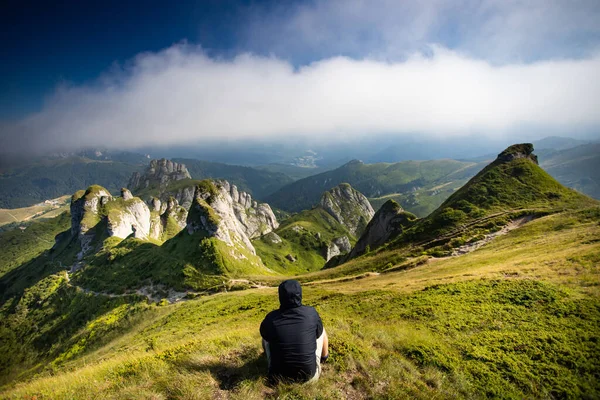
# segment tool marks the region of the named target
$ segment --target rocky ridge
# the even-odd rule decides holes
[[[347,228],[351,234],[356,236],[360,235],[375,213],[371,205],[366,197],[347,183],[342,183],[328,191],[324,192],[320,200],[321,207],[331,215],[341,224]]]
[[[152,184],[156,184],[161,187],[166,187],[169,182],[185,179],[192,179],[185,165],[174,162],[163,158],[159,160],[153,159],[142,175],[138,172],[133,173],[127,186],[131,188],[135,191],[143,188],[147,188]]]
[[[270,233],[279,226],[275,216],[268,204],[260,204],[253,200],[249,194],[238,191],[236,186],[226,181],[204,181],[195,187],[194,199],[187,218],[187,233],[203,232],[207,235],[215,237],[230,246],[242,245],[255,256],[256,252],[250,240],[257,237]]]
[[[356,257],[380,246],[386,242],[391,238],[401,234],[404,229],[417,219],[414,215],[404,211],[400,205],[393,200],[388,200],[377,212],[368,224],[364,232],[350,252],[348,257],[352,258]]]

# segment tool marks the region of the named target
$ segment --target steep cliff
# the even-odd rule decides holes
[[[146,170],[141,174],[138,172],[133,173],[130,179],[128,186],[135,191],[140,189],[147,188],[152,185],[162,187],[166,187],[169,182],[192,178],[185,165],[181,164],[165,159],[161,159],[159,160],[152,160]]]
[[[259,204],[244,192],[238,192],[236,185],[231,185],[226,181],[203,181],[196,186],[193,202],[190,208],[187,220],[187,233],[202,232],[208,236],[212,236],[224,242],[229,246],[242,245],[252,253],[256,253],[250,239],[269,233],[278,227],[278,222],[268,204]]]
[[[367,226],[359,240],[349,254],[349,258],[355,257],[378,247],[397,235],[401,234],[404,229],[409,226],[416,220],[415,216],[403,210],[400,205],[393,200],[388,200],[375,214]]]
[[[347,228],[352,235],[356,236],[360,235],[375,213],[371,205],[366,197],[347,183],[342,183],[328,191],[324,192],[320,200],[321,207],[331,215],[341,224]]]

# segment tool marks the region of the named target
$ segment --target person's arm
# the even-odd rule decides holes
[[[316,335],[317,333],[317,338],[320,338],[322,334],[323,336],[323,345],[321,355],[321,362],[325,362],[327,359],[329,355],[328,348],[328,338],[327,333],[324,328],[323,325],[322,321],[319,314],[317,312],[317,328]]]
[[[326,331],[324,330],[323,329],[323,333],[324,337],[323,340],[323,344],[321,356],[321,363],[325,362],[328,358],[329,357],[328,344],[328,336]]]

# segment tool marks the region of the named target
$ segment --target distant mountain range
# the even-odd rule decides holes
[[[432,160],[436,155],[451,154],[458,157],[472,155],[479,150],[483,155],[492,145],[481,140],[475,142],[463,151],[448,150],[452,143],[443,140],[439,142],[407,143],[388,146],[385,158],[367,150],[376,144],[365,143],[364,153],[368,153],[367,161],[379,160],[426,159],[431,161],[403,161],[391,164],[378,162],[374,164],[363,163],[361,167],[354,163],[345,161],[341,167],[337,167],[343,158],[339,152],[353,149],[350,144],[340,144],[338,149],[299,152],[296,157],[284,158],[294,154],[289,148],[274,147],[270,150],[283,152],[285,157],[274,163],[272,157],[257,157],[267,164],[250,167],[186,158],[173,159],[187,165],[193,179],[217,178],[226,179],[259,200],[269,201],[274,207],[295,212],[309,208],[317,203],[322,192],[344,182],[349,183],[368,196],[375,209],[389,199],[394,199],[405,209],[419,216],[426,216],[469,179],[486,163],[495,158],[494,153],[474,158],[442,159]],[[0,208],[16,208],[27,207],[45,200],[72,193],[79,188],[98,183],[114,194],[127,184],[132,173],[142,171],[150,160],[147,154],[92,149],[76,153],[68,153],[33,159],[0,159]],[[560,137],[550,137],[534,142],[541,166],[563,184],[600,199],[598,168],[600,161],[598,154],[599,143]],[[242,148],[229,150],[231,159],[244,164],[244,157],[234,158],[235,151],[241,152]],[[265,147],[261,154],[269,150]],[[333,159],[339,160],[331,165]],[[211,157],[218,157],[218,152]]]
[[[396,201],[405,209],[423,218],[443,203],[448,197],[462,186],[494,157],[486,156],[471,161],[443,160],[419,161],[406,161],[390,164],[386,163],[366,164],[356,159],[336,169],[302,179],[283,187],[264,199],[273,206],[291,212],[297,212],[311,207],[317,203],[320,195],[324,191],[343,182],[349,183],[367,196],[376,210],[390,198]],[[591,143],[571,148],[567,146],[582,142],[563,138],[547,138],[539,143],[546,148],[540,152],[540,166],[561,183],[600,200],[600,143]],[[568,147],[565,149],[551,150],[547,146]]]

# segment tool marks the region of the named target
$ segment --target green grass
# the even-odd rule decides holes
[[[299,274],[320,269],[326,264],[325,254],[327,247],[331,240],[343,236],[347,236],[353,245],[356,239],[339,223],[328,213],[319,206],[310,210],[304,211],[284,220],[279,228],[274,232],[281,237],[282,242],[276,244],[271,242],[268,235],[254,240],[253,244],[258,254],[268,268],[286,274]],[[290,254],[297,260],[293,262],[285,257]]]
[[[474,398],[489,397],[514,398],[593,398],[598,395],[600,299],[599,257],[600,213],[597,207],[551,215],[533,221],[474,252],[461,257],[410,265],[399,251],[381,252],[357,259],[339,267],[302,276],[306,303],[317,308],[329,333],[331,357],[317,385],[266,385],[266,363],[260,349],[258,326],[265,314],[278,305],[275,288],[218,294],[163,307],[134,305],[136,312],[126,312],[123,300],[98,297],[75,300],[54,295],[69,288],[55,284],[60,274],[32,287],[22,302],[36,312],[49,312],[46,307],[34,308],[39,301],[64,299],[70,308],[87,305],[89,315],[63,337],[55,351],[40,353],[25,347],[21,352],[29,361],[12,363],[11,383],[4,386],[1,397],[22,398],[27,395],[42,398],[173,398],[346,398]],[[28,314],[32,318],[21,318],[22,324],[37,321],[42,332],[51,332],[55,319]],[[390,262],[393,271],[354,280],[345,278],[381,266],[382,273]],[[97,306],[88,306],[91,299],[100,301]],[[27,338],[33,332],[25,330],[21,337]],[[103,301],[115,301],[103,309]],[[275,285],[281,278],[270,278]]]
[[[55,242],[55,236],[62,232],[70,229],[71,221],[69,212],[65,212],[60,215],[51,219],[32,223],[27,225],[25,231],[17,228],[8,231],[0,232],[0,247],[2,250],[2,257],[0,257],[0,277],[15,268],[31,260],[52,247]]]
[[[387,163],[367,164],[357,161],[353,161],[336,169],[302,179],[285,186],[265,199],[272,206],[288,211],[296,212],[310,208],[318,202],[323,192],[341,183],[346,182],[369,198],[396,193],[409,193],[416,189],[435,186],[450,181],[458,179],[467,179],[475,174],[478,170],[471,171],[467,177],[462,177],[462,172],[477,164],[452,160],[432,160],[430,161],[407,161],[396,163]]]
[[[227,246],[198,232],[191,236],[184,231],[161,246],[133,239],[104,241],[104,249],[85,261],[90,265],[71,276],[69,283],[61,263],[74,256],[68,242],[1,276],[2,297],[0,337],[2,398],[227,398],[240,399],[281,398],[286,399],[382,398],[597,398],[600,390],[600,208],[597,202],[562,187],[528,159],[493,164],[455,194],[433,215],[412,227],[412,239],[441,241],[436,235],[447,235],[446,242],[431,247],[406,241],[369,252],[335,268],[298,275],[303,284],[305,303],[317,308],[329,333],[331,358],[315,385],[266,384],[266,361],[260,347],[258,327],[265,315],[277,306],[276,284],[299,271],[281,265],[280,276],[267,270],[249,254],[237,258]],[[111,297],[83,292],[72,285],[121,293],[150,281],[174,287],[221,290],[228,277],[246,278],[272,287],[206,295],[180,303],[150,305],[136,296]],[[319,208],[293,216],[277,230],[285,244],[294,243],[312,254],[322,243],[342,232]],[[442,258],[429,257],[430,250],[452,245],[452,240],[496,229],[514,217],[532,214],[538,218],[463,256]]]
[[[277,306],[274,291],[221,295],[168,307],[162,312],[146,311],[146,323],[127,333],[127,340],[115,339],[104,348],[57,368],[65,372],[17,385],[4,395],[21,398],[26,395],[42,398],[85,398],[96,392],[110,398],[147,397],[171,397],[202,398],[228,395],[235,398],[339,398],[351,393],[361,398],[428,398],[438,396],[445,398],[484,397],[520,398],[569,398],[594,397],[600,388],[595,376],[599,369],[600,351],[596,328],[600,322],[598,298],[582,298],[580,294],[550,284],[529,280],[506,279],[502,280],[477,280],[431,287],[409,294],[378,290],[345,295],[321,288],[305,288],[305,302],[317,308],[329,333],[331,357],[319,382],[312,386],[280,384],[270,388],[265,382],[266,362],[260,350],[258,326],[267,311]],[[91,363],[95,356],[105,361]]]

